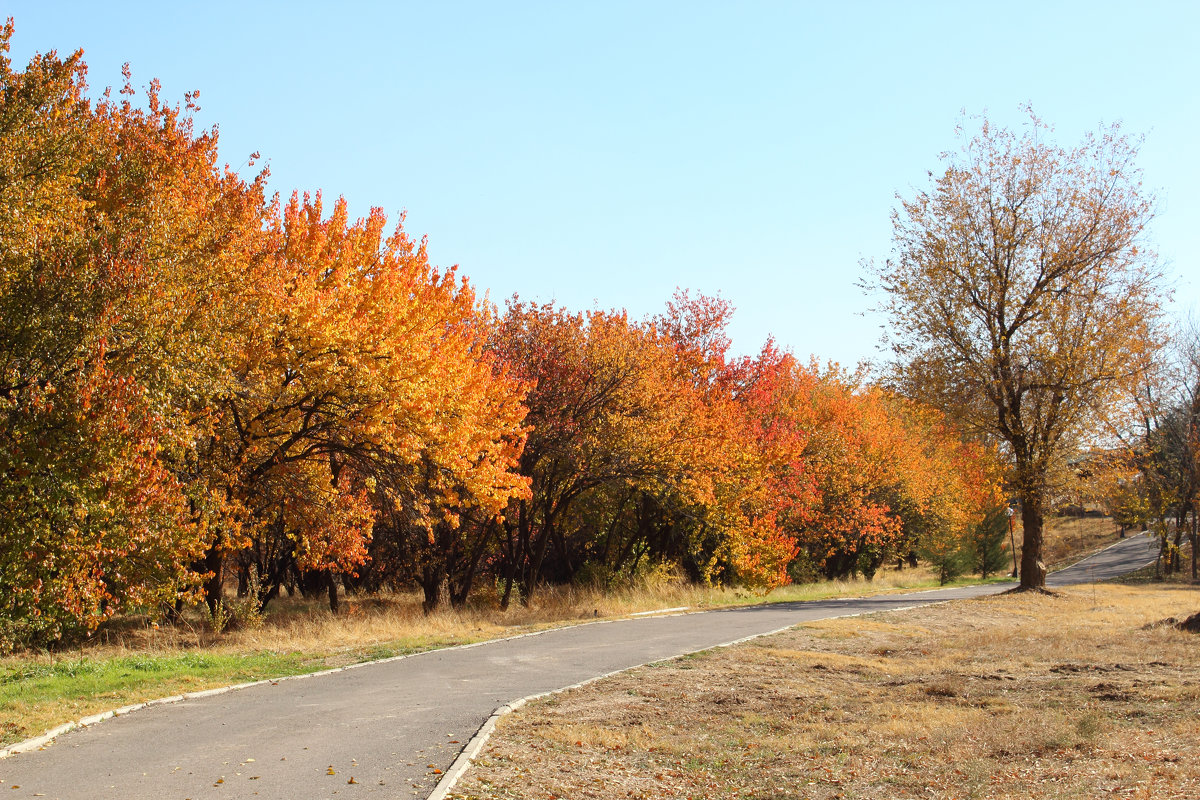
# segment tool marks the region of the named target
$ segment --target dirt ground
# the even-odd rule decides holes
[[[1066,589],[1056,596],[1008,595],[885,614],[816,623],[746,644],[648,667],[529,705],[505,719],[454,793],[455,798],[1094,798],[1200,798],[1200,637],[1158,622],[1200,611],[1200,592],[1189,586],[1102,585]]]

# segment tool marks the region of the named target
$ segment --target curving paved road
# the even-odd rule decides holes
[[[0,790],[6,798],[114,799],[133,800],[259,798],[274,800],[345,797],[398,798],[427,797],[462,747],[496,708],[519,698],[567,686],[603,674],[781,629],[806,621],[993,594],[1012,586],[1003,584],[872,597],[766,605],[746,608],[595,623],[469,647],[435,651],[304,680],[286,680],[204,698],[149,708],[61,736],[54,746],[0,760]],[[1127,540],[1049,578],[1052,587],[1102,580],[1136,569],[1154,559],[1154,543],[1144,536]]]

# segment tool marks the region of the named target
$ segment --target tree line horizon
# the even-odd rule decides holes
[[[1143,381],[1161,344],[1160,272],[1136,252],[1150,207],[1125,175],[1094,196],[1084,161],[1130,154],[1118,135],[1052,164],[1044,148],[1012,161],[1024,142],[986,127],[966,148],[987,149],[993,173],[958,164],[897,212],[894,259],[873,267],[891,319],[896,359],[886,380],[796,357],[769,340],[753,357],[730,354],[729,301],[679,290],[659,314],[639,320],[618,309],[579,311],[512,298],[501,309],[479,298],[465,277],[429,264],[426,247],[378,210],[352,220],[342,199],[328,209],[320,195],[267,196],[265,170],[248,179],[218,161],[216,132],[193,129],[194,95],[166,104],[153,80],[140,104],[132,84],[89,98],[82,53],[36,55],[22,72],[7,59],[11,19],[0,40],[0,298],[5,322],[0,340],[0,649],[44,645],[135,608],[173,614],[186,603],[206,602],[214,613],[233,577],[261,610],[285,590],[336,594],[420,588],[429,611],[444,602],[460,606],[483,581],[494,582],[502,604],[531,601],[546,583],[619,582],[648,569],[674,569],[694,580],[768,589],[793,580],[874,574],[885,562],[926,558],[947,578],[965,568],[1000,571],[1009,497],[1020,499],[1024,525],[1022,588],[1042,586],[1041,525],[1055,466],[1086,431],[1129,410],[1120,393]],[[1058,236],[1055,250],[1016,220],[1042,184],[1054,187],[1064,205],[1038,207],[1042,234]],[[992,245],[1008,236],[1019,243],[985,253],[987,220],[971,217],[999,185],[1017,200],[990,222]],[[1020,276],[1023,247],[1041,257],[1042,275]]]

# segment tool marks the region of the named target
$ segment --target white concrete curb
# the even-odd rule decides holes
[[[103,712],[60,725],[37,737],[16,743],[0,750],[0,759],[48,746],[58,737],[76,729],[88,727],[112,718],[150,707],[209,697],[253,687],[286,681],[306,679],[442,652],[474,648],[496,642],[515,640],[540,635],[565,628],[608,623],[619,621],[625,617],[616,617],[607,619],[591,620],[559,628],[553,627],[496,639],[491,639],[410,653],[308,673],[270,678],[146,701]]]
[[[653,615],[668,614],[675,612],[680,612],[687,611],[690,607],[673,607],[675,608],[670,608],[631,613],[626,616],[632,617],[640,617]]]
[[[469,768],[492,734],[499,720],[530,702],[574,690],[611,677],[655,664],[667,663],[709,650],[732,647],[749,641],[781,633],[806,623],[802,622],[761,633],[754,634],[734,640],[617,670],[565,687],[524,697],[496,709],[467,744],[435,787],[426,800],[446,800],[449,793]],[[823,617],[812,622],[907,610],[952,601],[948,600],[935,600],[928,602],[872,612],[859,612]]]

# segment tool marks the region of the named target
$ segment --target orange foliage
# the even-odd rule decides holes
[[[264,288],[255,325],[247,329],[233,365],[236,388],[217,397],[222,428],[212,453],[226,464],[227,490],[240,512],[240,533],[213,544],[231,553],[252,544],[266,593],[277,589],[294,557],[301,570],[350,571],[364,562],[375,514],[371,504],[403,505],[411,522],[429,528],[471,507],[493,516],[524,489],[524,482],[511,471],[521,447],[522,387],[495,370],[480,348],[492,322],[466,283],[429,265],[424,245],[411,242],[400,225],[386,236],[386,219],[377,208],[366,218],[350,223],[342,200],[325,219],[320,201],[291,197],[276,225],[279,244],[264,266]]]
[[[990,457],[980,448],[963,442],[936,414],[873,388],[861,388],[857,379],[833,366],[823,371],[814,363],[805,366],[768,344],[754,366],[749,385],[741,395],[758,447],[766,505],[760,505],[761,516],[774,520],[782,535],[789,535],[827,575],[861,571],[870,576],[888,556],[908,554],[923,539],[942,534],[960,542],[969,521],[976,519],[994,497],[996,482],[985,466]]]
[[[171,599],[190,584],[185,566],[198,549],[202,529],[187,512],[187,481],[178,471],[209,390],[222,380],[221,336],[236,290],[229,287],[257,238],[262,185],[216,169],[216,136],[192,134],[190,99],[184,107],[163,106],[152,83],[143,109],[132,105],[128,83],[119,102],[106,95],[94,104],[86,98],[85,68],[78,52],[63,60],[51,53],[35,57],[23,73],[14,71],[8,59],[0,57],[0,237],[6,243],[0,281],[0,364],[0,470],[5,476],[0,502],[5,527],[0,548],[1,641],[50,641],[71,625],[91,628],[126,605]],[[0,52],[7,52],[12,22],[0,38]]]

